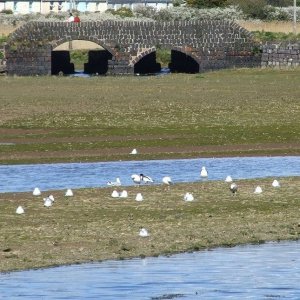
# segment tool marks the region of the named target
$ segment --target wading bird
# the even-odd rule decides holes
[[[208,173],[205,167],[203,166],[201,170],[200,175],[203,179],[204,178],[208,177]]]
[[[140,177],[142,181],[146,184],[149,183],[153,183],[154,182],[152,178],[143,174],[140,174]]]
[[[131,178],[134,183],[139,185],[140,183],[141,185],[141,176],[136,174],[132,174],[134,175],[131,175]]]

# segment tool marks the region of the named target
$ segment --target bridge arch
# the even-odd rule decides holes
[[[169,50],[171,55],[171,60],[168,67],[170,68],[171,72],[198,73],[200,67],[201,59],[199,55],[203,55],[201,51],[198,51],[198,55],[193,53],[194,49],[187,47],[168,47],[170,48],[165,50]],[[155,53],[157,52],[157,47],[152,47],[147,49],[143,49],[136,57],[132,58],[130,65],[134,67],[134,73],[144,74],[151,73],[155,73],[160,71],[161,67],[156,61]],[[178,55],[175,53],[181,53]]]
[[[134,65],[157,50],[153,45],[160,45],[164,48],[183,54],[189,59],[199,65],[199,70],[194,70],[198,72],[214,69],[236,67],[254,67],[260,65],[260,58],[254,50],[257,46],[249,32],[233,22],[221,20],[202,20],[200,21],[157,22],[117,21],[87,22],[76,23],[56,22],[30,22],[17,29],[10,37],[5,49],[8,74],[25,75],[42,75],[51,74],[51,67],[52,61],[51,52],[60,44],[73,40],[84,40],[93,42],[101,46],[111,54],[111,58],[108,62],[108,74],[134,74]]]
[[[66,37],[59,38],[61,39],[51,41],[50,43],[52,47],[51,56],[51,75],[57,75],[61,73],[66,74],[73,74],[76,70],[75,65],[72,61],[72,54],[71,56],[72,49],[56,49],[60,46],[66,43],[76,41],[92,42],[94,44],[100,47],[102,49],[85,49],[87,52],[87,61],[83,65],[82,71],[87,74],[92,74],[103,75],[107,73],[108,69],[108,62],[112,59],[116,52],[100,40],[96,38],[92,37],[88,37],[88,41],[85,37],[78,40],[71,40]]]

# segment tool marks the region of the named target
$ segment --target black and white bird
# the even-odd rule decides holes
[[[238,187],[236,183],[232,183],[230,186],[230,191],[235,195],[237,193]]]
[[[140,179],[141,177],[142,182],[146,183],[144,184],[153,183],[154,182],[152,178],[143,174],[140,174]]]
[[[141,180],[141,175],[134,174],[130,176],[132,177],[131,178],[134,183],[139,185],[140,183],[141,185],[142,178]]]

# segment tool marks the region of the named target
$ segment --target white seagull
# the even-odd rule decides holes
[[[191,193],[187,192],[184,196],[184,201],[189,202],[194,200],[194,197]]]
[[[119,195],[120,198],[127,198],[128,196],[128,192],[125,190],[123,190]]]
[[[121,186],[121,183],[120,178],[116,178],[116,181],[112,182],[114,181],[108,181],[107,184],[109,186]]]
[[[144,200],[142,194],[140,193],[139,192],[136,196],[135,200],[138,201],[143,201]]]
[[[66,193],[65,194],[66,197],[72,197],[73,195],[73,193],[71,189],[67,189]]]
[[[42,195],[41,194],[41,193],[40,189],[36,187],[33,191],[33,195],[36,196]]]
[[[200,175],[203,179],[204,178],[208,177],[208,173],[205,167],[203,166],[201,170]]]
[[[18,206],[16,210],[16,214],[24,214],[24,210],[22,206]]]
[[[148,237],[149,235],[148,231],[144,228],[141,228],[139,234],[139,236],[144,237]]]
[[[258,185],[255,189],[254,193],[257,194],[261,194],[262,192],[262,188],[259,186]]]
[[[230,191],[234,194],[236,194],[238,189],[238,187],[236,183],[232,183],[230,186]]]
[[[280,182],[279,184],[278,180],[275,179],[272,183],[272,186],[275,187],[280,187]]]
[[[225,178],[225,182],[228,182],[229,183],[233,181],[232,177],[229,175]]]
[[[48,197],[47,197],[43,199],[44,201],[44,206],[47,207],[51,207],[53,203],[51,199]]]
[[[167,176],[166,176],[162,178],[162,182],[167,185],[169,185],[173,184],[171,177]]]
[[[120,193],[118,192],[115,190],[114,190],[111,195],[111,197],[116,198],[117,198],[121,195],[118,194]]]
[[[130,154],[136,155],[137,154],[137,150],[135,149],[133,149]]]

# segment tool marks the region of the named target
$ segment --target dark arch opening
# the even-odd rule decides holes
[[[176,72],[179,73],[198,73],[199,71],[199,64],[190,56],[186,54],[179,51],[173,50],[171,52],[171,63],[169,64],[169,68],[172,73]]]
[[[112,59],[112,55],[109,51],[105,50],[90,50],[88,53],[88,62],[84,64],[84,73],[91,74],[103,75],[107,73],[108,69],[108,61]]]
[[[53,75],[57,75],[61,73],[66,74],[73,74],[75,71],[74,63],[71,63],[70,52],[65,50],[61,50],[57,51],[52,51],[51,56],[51,74]]]
[[[152,74],[157,73],[161,71],[161,64],[156,62],[156,52],[151,52],[151,53],[145,56],[138,61],[134,66],[134,73],[137,74]]]
[[[106,74],[108,70],[108,62],[112,59],[112,55],[109,51],[98,45],[93,42],[75,40],[77,41],[70,41],[62,44],[52,51],[51,56],[51,75],[66,74],[81,74],[79,73],[102,75]]]
[[[176,50],[171,50],[160,48],[158,48],[156,52],[152,52],[148,54],[142,58],[135,64],[134,69],[134,73],[143,75],[147,74],[152,75],[150,74],[164,73],[164,70],[167,70],[167,72],[176,73],[199,73],[199,63],[194,59],[190,56],[180,51]],[[161,69],[163,65],[164,69]]]

